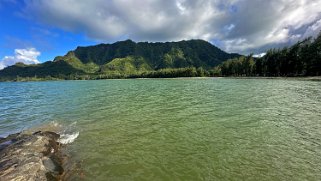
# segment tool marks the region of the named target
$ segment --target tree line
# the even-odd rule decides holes
[[[238,58],[231,59],[224,62],[218,66],[214,68],[214,74],[217,76],[321,76],[321,33],[314,39],[310,37],[298,42],[292,46],[279,49],[271,49],[267,51],[266,55],[260,58],[254,58],[253,55],[246,56],[242,56]]]

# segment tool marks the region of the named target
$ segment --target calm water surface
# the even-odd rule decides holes
[[[204,79],[153,79],[85,81],[32,82],[22,83],[0,83],[0,137],[8,134],[43,124],[58,124],[63,126],[65,131],[79,131],[79,137],[67,147],[75,164],[81,167],[81,174],[70,176],[70,180],[210,180],[321,180],[321,82],[303,81],[292,79],[229,79],[208,78]]]

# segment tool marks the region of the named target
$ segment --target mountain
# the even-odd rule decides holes
[[[140,77],[143,73],[145,76],[151,72],[158,72],[167,69],[168,73],[177,70],[183,72],[187,70],[195,71],[197,69],[208,70],[218,65],[226,60],[241,56],[237,54],[230,54],[225,52],[206,41],[202,40],[194,40],[174,42],[157,43],[141,42],[137,43],[131,40],[114,42],[113,44],[101,44],[93,46],[83,47],[77,47],[74,51],[69,51],[66,55],[57,57],[52,61],[47,62],[35,65],[25,65],[21,63],[8,67],[0,71],[0,77],[3,79],[10,79],[18,77],[48,77],[73,79],[78,76],[87,77],[103,77],[107,78],[122,77]]]

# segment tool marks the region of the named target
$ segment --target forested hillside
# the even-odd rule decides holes
[[[282,76],[321,76],[321,34],[315,38],[308,38],[293,45],[293,46],[280,49],[272,49],[267,51],[266,55],[260,58],[256,58],[251,55],[247,56],[226,53],[208,42],[201,40],[193,40],[176,42],[156,43],[152,43],[144,42],[136,43],[130,40],[123,41],[112,44],[100,44],[95,46],[83,47],[77,47],[74,51],[70,51],[64,56],[59,56],[54,59],[55,60],[35,65],[27,65],[20,63],[6,68],[0,71],[0,80],[4,81],[9,80],[37,80],[60,79],[96,79],[119,78],[140,78],[184,77],[207,76],[267,76],[271,77]]]
[[[28,77],[29,78],[39,78],[80,79],[117,78],[142,77],[156,77],[199,76],[203,75],[205,70],[209,71],[224,61],[233,58],[241,56],[237,54],[230,54],[223,51],[208,42],[201,40],[194,40],[174,42],[156,43],[141,42],[137,43],[129,40],[108,44],[100,44],[95,46],[83,47],[77,47],[74,51],[70,51],[64,56],[57,56],[54,61],[36,65],[31,65],[17,64],[0,71],[0,76],[2,80],[13,79]]]
[[[297,43],[290,47],[286,47],[281,49],[272,49],[267,51],[266,55],[261,58],[253,58],[252,55],[248,56],[243,56],[226,61],[221,64],[214,69],[215,75],[220,76],[321,76],[321,34],[316,38],[314,39],[311,37]]]

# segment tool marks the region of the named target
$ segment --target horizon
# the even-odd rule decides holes
[[[184,0],[177,0],[168,2],[143,0],[138,2],[132,1],[61,1],[29,0],[22,1],[12,0],[2,0],[0,4],[0,21],[7,27],[0,30],[1,49],[0,54],[0,63],[5,67],[21,61],[26,64],[40,63],[53,60],[56,56],[63,55],[79,46],[93,46],[99,44],[109,44],[119,41],[131,40],[135,42],[173,42],[196,39],[204,40],[226,52],[247,55],[252,53],[258,56],[264,54],[268,49],[287,47],[310,36],[315,37],[321,30],[321,7],[321,2],[316,0],[311,1],[305,0],[299,2],[288,0],[281,2],[275,0],[267,2],[263,1],[252,2],[248,0],[244,1],[239,0],[219,1],[206,0],[197,2]]]

